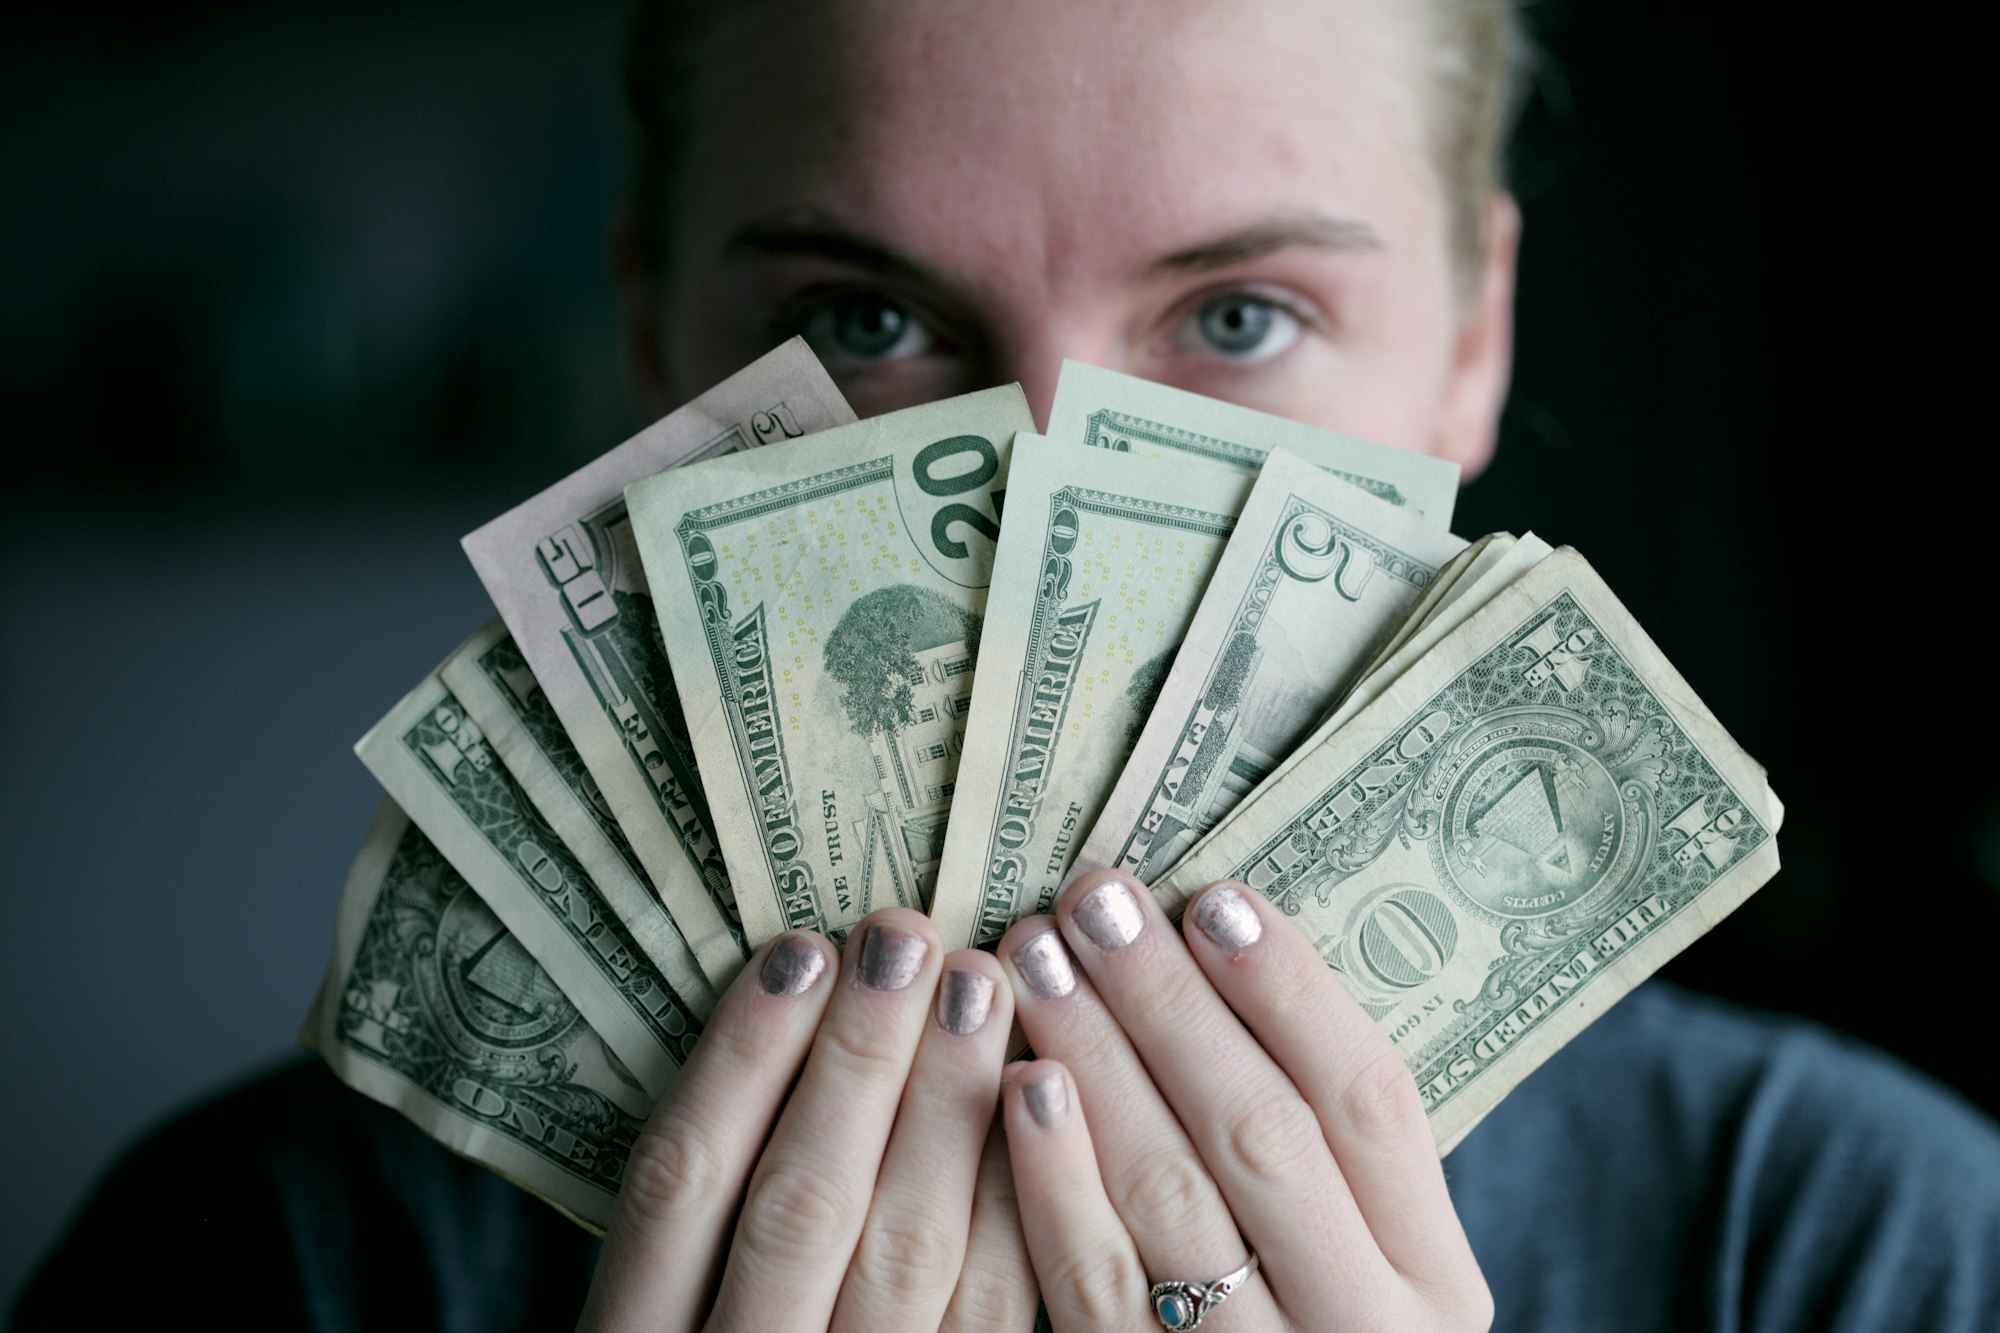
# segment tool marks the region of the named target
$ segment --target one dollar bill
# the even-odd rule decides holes
[[[339,905],[333,959],[301,1038],[350,1087],[400,1112],[449,1149],[481,1163],[600,1233],[608,1224],[628,1154],[651,1109],[652,1099],[458,872],[392,801],[385,801],[350,873]]]
[[[1293,919],[1399,1049],[1415,1077],[1442,1151],[1454,1146],[1508,1091],[1616,1000],[1736,907],[1778,869],[1775,828],[1762,770],[1745,756],[1582,558],[1565,547],[1514,580],[1222,823],[1153,890],[1171,912],[1212,880],[1234,879],[1265,895]]]
[[[1012,440],[1033,423],[1020,389],[1008,386],[882,416],[796,442],[677,470],[634,484],[627,492],[633,527],[660,612],[660,627],[683,701],[747,935],[753,945],[790,928],[841,933],[864,913],[889,904],[925,908],[949,818]]]
[[[682,994],[666,977],[609,907],[580,864],[526,796],[458,700],[433,671],[356,745],[357,753],[402,809],[470,883],[522,947],[534,957],[647,1090],[657,1096],[669,1086],[700,1035],[699,998]]]
[[[592,463],[464,538],[465,551],[643,866],[663,909],[677,922],[710,981],[722,988],[742,965],[744,949],[728,874],[698,774],[673,676],[661,650],[654,608],[626,515],[624,488],[633,481],[692,461],[800,436],[855,420],[852,412],[803,342],[795,338]]]
[[[703,1017],[709,1014],[716,992],[699,967],[684,935],[647,884],[644,872],[597,785],[503,623],[495,618],[450,656],[438,672],[444,687],[456,698],[516,782],[650,960],[658,966],[670,985]]]

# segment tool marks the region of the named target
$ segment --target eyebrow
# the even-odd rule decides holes
[[[916,285],[947,290],[956,286],[943,275],[878,240],[857,231],[814,209],[751,222],[733,234],[722,249],[725,259],[743,254],[808,256],[846,264]],[[1149,277],[1205,272],[1246,262],[1280,250],[1297,247],[1346,252],[1380,251],[1385,248],[1377,233],[1366,222],[1312,213],[1276,215],[1159,257],[1142,270]]]
[[[943,289],[953,286],[942,275],[877,240],[853,230],[823,214],[806,211],[751,223],[735,232],[722,249],[725,258],[743,254],[808,256],[838,262],[918,285]]]
[[[1149,277],[1204,272],[1250,261],[1280,250],[1296,247],[1352,252],[1380,251],[1385,248],[1377,233],[1366,222],[1313,213],[1276,215],[1161,257],[1146,267]]]

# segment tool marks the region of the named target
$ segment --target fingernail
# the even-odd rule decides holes
[[[1195,907],[1195,925],[1214,943],[1233,952],[1248,948],[1261,938],[1262,929],[1260,917],[1236,888],[1225,883],[1214,886],[1204,894]]]
[[[940,1026],[954,1035],[966,1036],[980,1030],[989,1015],[995,990],[993,981],[979,972],[963,969],[953,969],[945,972],[941,981],[936,1009],[936,1019]]]
[[[898,991],[910,985],[920,971],[928,950],[927,943],[915,933],[893,926],[879,924],[870,927],[863,941],[860,957],[859,976],[864,985],[880,991]]]
[[[1143,929],[1145,922],[1143,911],[1130,889],[1120,880],[1111,878],[1083,898],[1072,911],[1072,920],[1101,951],[1114,952],[1132,942]]]
[[[1076,986],[1076,978],[1067,949],[1056,930],[1050,929],[1035,935],[1016,948],[1012,956],[1013,962],[1031,991],[1041,998],[1054,999],[1068,995]]]
[[[770,995],[797,996],[811,987],[826,968],[825,956],[810,938],[802,935],[788,935],[778,940],[767,955],[759,974],[760,985]]]
[[[1067,1116],[1069,1105],[1066,1081],[1062,1073],[1051,1073],[1027,1085],[1023,1090],[1024,1102],[1032,1118],[1042,1129],[1053,1129],[1063,1123]]]

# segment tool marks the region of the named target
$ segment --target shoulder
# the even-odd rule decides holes
[[[1658,1327],[1980,1328],[2000,1325],[2000,1292],[1989,1256],[2000,1252],[2000,1128],[1956,1096],[1873,1049],[1803,1021],[1761,1014],[1655,982],[1640,987],[1522,1084],[1446,1163],[1456,1199],[1505,1313],[1509,1289],[1534,1327],[1630,1326],[1633,1304],[1658,1311]]]
[[[25,1292],[15,1312],[16,1329],[74,1326],[80,1309],[114,1318],[128,1299],[135,1318],[178,1307],[241,1317],[261,1327],[324,1330],[375,1327],[528,1327],[574,1320],[595,1254],[585,1233],[521,1191],[434,1143],[400,1116],[345,1088],[317,1061],[298,1061],[224,1095],[158,1129],[114,1166]]]

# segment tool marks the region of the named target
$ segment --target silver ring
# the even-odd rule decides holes
[[[1197,1328],[1208,1311],[1220,1304],[1255,1272],[1260,1264],[1257,1254],[1252,1250],[1242,1267],[1217,1279],[1203,1283],[1171,1281],[1157,1283],[1151,1288],[1152,1310],[1162,1327],[1180,1333]]]

